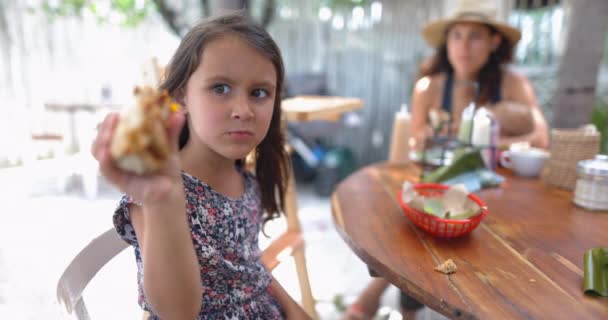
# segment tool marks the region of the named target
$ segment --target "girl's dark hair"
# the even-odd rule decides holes
[[[495,93],[500,90],[502,75],[503,71],[502,66],[510,62],[513,56],[513,45],[501,34],[493,26],[484,24],[489,30],[491,35],[498,34],[502,37],[501,42],[497,49],[491,53],[486,63],[482,68],[479,73],[477,81],[479,85],[479,94],[476,103],[480,104],[484,104],[488,103]],[[443,72],[448,73],[453,73],[453,68],[448,59],[447,44],[445,41],[436,51],[430,60],[422,64],[419,72],[418,79],[427,76],[438,74]],[[451,28],[447,27],[444,39],[447,39],[447,34]]]
[[[285,197],[288,175],[290,171],[290,163],[284,147],[285,141],[281,126],[281,96],[284,79],[284,69],[283,62],[279,48],[272,38],[263,28],[241,12],[236,12],[217,16],[200,22],[191,29],[184,37],[167,67],[166,76],[159,88],[167,90],[172,97],[177,98],[185,88],[187,81],[200,64],[203,51],[208,44],[213,40],[229,34],[237,35],[271,61],[275,67],[277,79],[273,113],[267,134],[255,150],[255,174],[261,188],[262,206],[264,210],[262,215],[264,223],[279,216],[284,209]],[[180,151],[189,140],[189,129],[186,121],[180,133],[179,144]],[[238,161],[244,166],[244,159]]]

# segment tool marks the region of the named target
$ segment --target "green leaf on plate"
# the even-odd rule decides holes
[[[587,251],[584,255],[584,293],[594,293],[608,298],[608,248],[594,248]]]
[[[441,200],[439,199],[434,198],[430,198],[425,201],[424,206],[424,211],[429,214],[442,218],[444,217],[445,209],[443,204]]]

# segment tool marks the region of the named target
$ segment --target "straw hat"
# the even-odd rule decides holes
[[[496,0],[492,1],[470,0],[460,0],[456,6],[455,10],[451,17],[438,20],[427,24],[422,30],[422,34],[428,44],[435,48],[439,48],[444,43],[446,31],[451,24],[458,22],[472,22],[486,24],[492,26],[499,32],[514,46],[521,39],[521,34],[519,30],[507,24],[497,20],[497,15]]]

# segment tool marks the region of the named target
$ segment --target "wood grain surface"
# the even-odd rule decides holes
[[[292,98],[284,99],[281,106],[283,112],[288,121],[312,121],[316,120],[329,121],[338,121],[345,112],[353,111],[363,107],[363,101],[358,98],[330,96],[297,96]]]
[[[399,166],[378,164],[363,168],[344,180],[332,195],[332,208],[335,225],[338,231],[351,248],[369,267],[405,292],[435,310],[451,318],[464,319],[608,319],[608,299],[584,295],[582,291],[584,251],[594,247],[608,246],[608,214],[588,211],[573,205],[571,193],[543,184],[540,180],[515,177],[506,171],[498,172],[507,178],[500,188],[487,189],[477,193],[488,206],[489,213],[480,226],[467,237],[456,239],[440,239],[432,237],[414,226],[406,217],[395,198],[404,180],[417,181],[420,171],[415,165]],[[455,274],[447,275],[434,271],[433,267],[448,259],[453,259],[459,268]]]

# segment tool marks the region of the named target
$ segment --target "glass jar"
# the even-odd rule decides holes
[[[608,155],[598,155],[593,159],[583,160],[578,162],[577,167],[577,178],[574,197],[574,203],[586,209],[593,210],[608,210]]]

